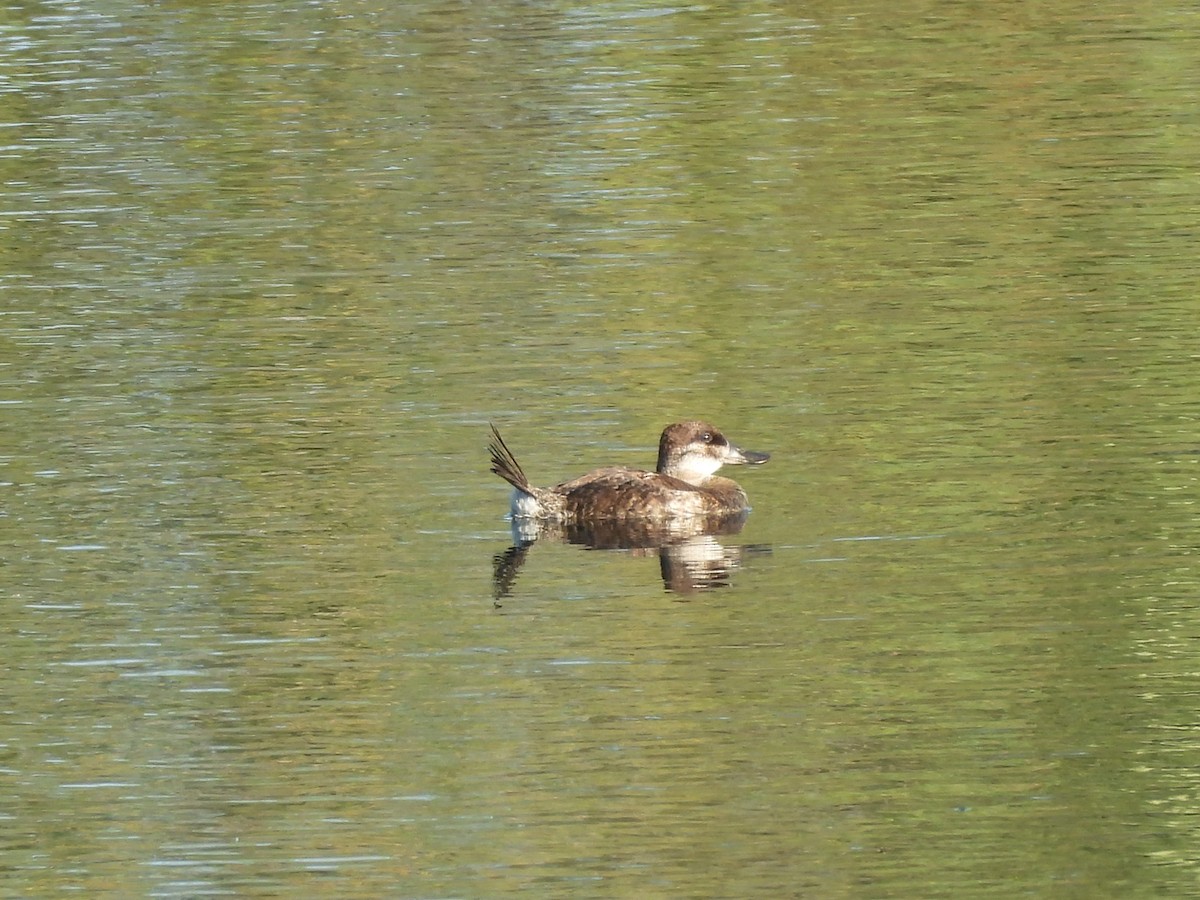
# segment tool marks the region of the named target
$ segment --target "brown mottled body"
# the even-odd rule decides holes
[[[767,454],[741,450],[731,444],[713,425],[691,420],[666,427],[660,440],[658,466],[654,473],[622,467],[603,467],[579,478],[547,488],[533,487],[493,425],[493,440],[489,447],[493,471],[515,487],[512,505],[513,517],[575,522],[610,520],[667,519],[679,517],[722,517],[743,514],[749,509],[747,495],[735,481],[712,474],[723,464],[761,464],[769,458]]]

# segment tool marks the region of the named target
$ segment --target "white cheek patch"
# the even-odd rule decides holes
[[[677,477],[692,484],[699,484],[704,482],[716,472],[722,465],[722,461],[711,456],[699,454],[690,454],[684,458],[677,471]]]

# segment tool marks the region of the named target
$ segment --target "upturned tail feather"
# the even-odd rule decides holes
[[[518,490],[531,493],[531,486],[524,472],[514,456],[505,443],[494,424],[490,423],[493,439],[488,445],[491,461],[491,471],[502,478]]]

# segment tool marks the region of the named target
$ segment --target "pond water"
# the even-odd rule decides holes
[[[1198,574],[1197,107],[1200,14],[1183,4],[1064,3],[1045,9],[977,4],[748,4],[140,3],[12,2],[0,10],[0,574],[7,684],[0,710],[0,860],[11,895],[478,897],[484,896],[839,897],[1181,896],[1196,891]],[[552,484],[602,464],[650,466],[663,424],[702,416],[772,461],[734,472],[755,508],[739,532],[701,539],[686,558],[710,575],[685,584],[656,549],[595,550],[546,536],[506,574],[508,487],[487,471],[488,422],[496,422],[535,483]]]

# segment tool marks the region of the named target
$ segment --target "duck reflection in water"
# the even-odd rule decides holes
[[[764,464],[770,455],[736,448],[718,429],[700,420],[670,424],[661,434],[656,471],[650,472],[622,467],[603,467],[579,478],[547,488],[533,487],[496,428],[492,425],[491,470],[514,487],[511,504],[514,546],[496,557],[494,576],[497,601],[507,594],[534,540],[550,538],[595,548],[659,552],[664,583],[669,590],[686,592],[724,585],[748,548],[725,548],[716,537],[739,533],[750,510],[745,491],[734,481],[714,474],[724,464]]]

